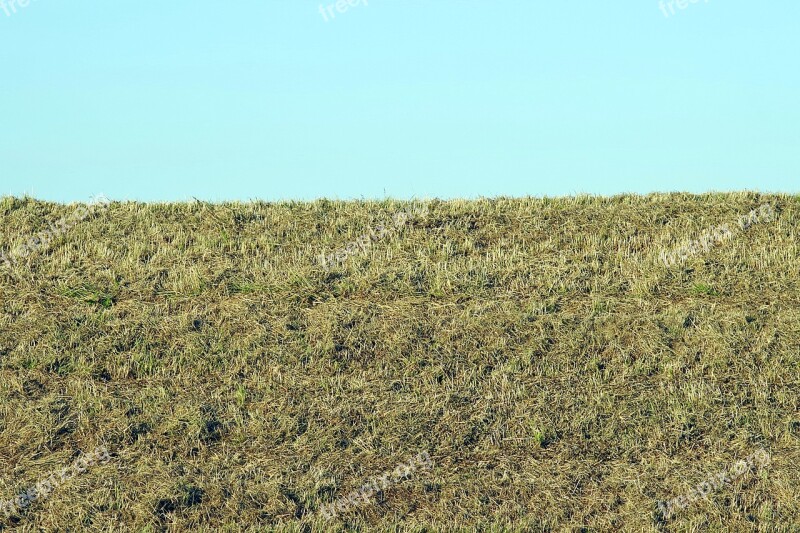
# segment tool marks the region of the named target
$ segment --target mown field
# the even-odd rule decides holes
[[[459,201],[139,204],[114,202],[96,210],[31,253],[0,264],[0,502],[17,499],[7,517],[0,506],[0,529],[63,531],[93,530],[434,531],[796,531],[800,530],[800,197],[736,193]],[[12,254],[18,246],[79,207],[5,197],[0,200],[0,251]],[[774,215],[669,267],[658,256],[766,204]],[[770,464],[748,468],[667,517],[659,503],[689,494],[695,486],[762,450]],[[101,447],[109,454],[26,501],[17,497]],[[331,264],[320,261],[367,235]],[[383,474],[357,501],[342,501]]]

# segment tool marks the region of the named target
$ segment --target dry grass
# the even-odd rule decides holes
[[[115,204],[82,222],[41,251],[0,272],[0,500],[8,499],[99,445],[107,446],[112,461],[94,466],[0,526],[28,530],[325,530],[467,530],[797,531],[800,527],[800,256],[798,252],[799,197],[740,193],[427,202],[428,214],[327,273],[317,259],[342,247],[409,205],[395,202]],[[659,253],[767,202],[776,207],[777,220],[755,226],[708,252],[670,269],[658,261]],[[372,504],[354,507],[341,518],[325,524],[316,511],[421,451],[428,451],[436,466],[378,493]],[[77,207],[6,197],[0,200],[0,249],[6,250]],[[655,507],[763,447],[773,458],[769,468],[747,475],[665,521]]]

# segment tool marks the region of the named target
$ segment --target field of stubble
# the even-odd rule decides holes
[[[524,531],[800,531],[800,197],[736,193],[459,201],[178,204],[110,203],[24,256],[0,266],[0,529],[63,531],[259,530]],[[78,207],[4,197],[0,201],[0,250],[14,258],[14,249]],[[774,219],[757,223],[675,265],[667,266],[659,255],[767,203],[774,208]],[[734,472],[699,499],[693,488],[757,452],[770,461]],[[72,467],[101,446],[110,458]],[[334,264],[322,265],[322,258],[354,243]],[[663,504],[683,496],[686,506]],[[397,212],[414,213],[397,225]],[[71,467],[71,476],[52,476]]]

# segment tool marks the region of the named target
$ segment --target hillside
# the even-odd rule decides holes
[[[449,528],[544,531],[796,530],[800,528],[800,197],[732,194],[433,201],[140,204],[101,201],[82,207],[15,198],[0,200],[0,528],[81,530],[329,530],[444,530]]]

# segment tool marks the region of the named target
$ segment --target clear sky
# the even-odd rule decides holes
[[[483,0],[367,0],[339,12],[332,0],[169,0],[33,0],[26,6],[6,0],[0,8],[0,193],[63,201],[82,200],[100,192],[113,199],[182,200],[357,198],[406,198],[594,194],[627,192],[733,190],[800,192],[800,4],[797,0],[665,2],[662,10],[658,0],[585,1]]]

